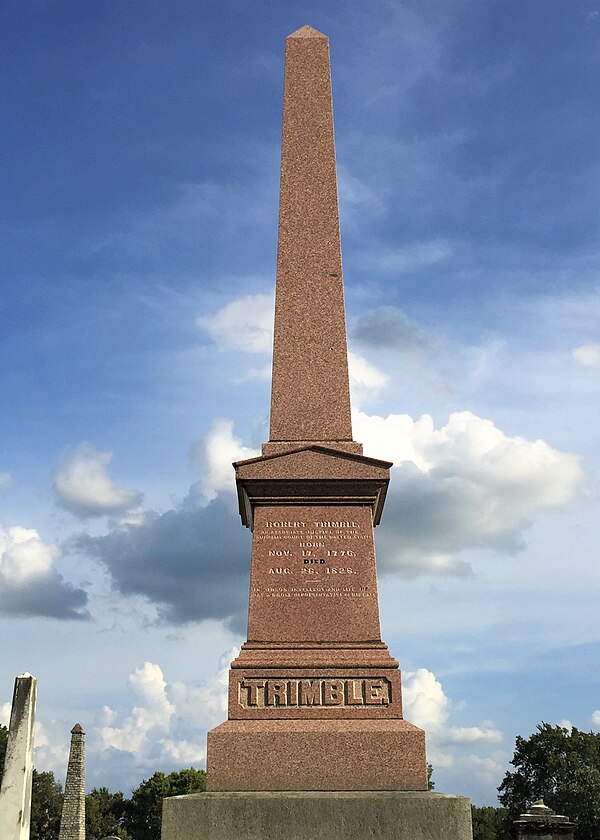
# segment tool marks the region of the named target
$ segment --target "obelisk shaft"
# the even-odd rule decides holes
[[[15,683],[9,728],[9,734],[0,795],[0,837],[4,840],[28,840],[30,836],[30,827],[34,733],[37,681],[31,674],[24,674],[16,678]]]
[[[71,731],[71,742],[65,786],[65,793],[60,825],[59,840],[85,840],[86,835],[85,826],[85,733],[81,725],[76,724]]]
[[[288,37],[286,43],[283,125],[275,323],[270,441],[347,441],[352,440],[336,172],[328,38],[310,27],[304,27]]]

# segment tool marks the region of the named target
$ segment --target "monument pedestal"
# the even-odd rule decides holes
[[[380,791],[334,792],[316,791],[262,792],[240,792],[202,793],[164,799],[162,840],[293,840],[344,840],[367,837],[371,840],[472,840],[470,804],[468,798],[418,791]]]
[[[210,791],[320,791],[427,790],[424,731],[404,720],[342,719],[338,720],[298,720],[228,721],[211,730],[208,735],[207,784]]]

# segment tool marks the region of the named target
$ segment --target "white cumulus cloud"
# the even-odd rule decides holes
[[[0,614],[29,616],[40,615],[58,618],[88,618],[84,608],[88,597],[82,589],[75,589],[70,583],[65,582],[55,567],[55,561],[59,556],[58,548],[43,541],[37,530],[18,526],[0,528]]]
[[[571,354],[578,363],[585,367],[600,367],[600,342],[593,342],[581,345],[572,349]]]
[[[107,468],[113,453],[97,450],[89,443],[82,443],[64,460],[54,475],[54,490],[59,505],[79,517],[83,518],[121,513],[140,504],[141,497],[139,493],[121,488],[115,484],[107,474]]]
[[[378,392],[383,387],[388,383],[388,376],[381,371],[363,357],[353,351],[349,351],[348,358],[349,375],[353,401],[353,405],[360,405],[363,399]]]
[[[232,350],[241,350],[247,352],[270,352],[272,348],[274,313],[274,294],[257,294],[240,297],[232,301],[210,316],[201,316],[196,319],[196,324],[209,333],[221,349]]]
[[[447,726],[453,710],[453,705],[435,674],[426,668],[421,668],[413,672],[404,672],[403,677],[403,689],[404,715],[407,720],[425,730],[427,738],[427,749],[428,759],[436,769],[445,769],[455,766],[457,761],[463,762],[466,757],[460,755],[461,747],[484,748],[488,745],[500,743],[503,738],[501,731],[490,721],[484,721],[480,725],[463,727]],[[491,760],[489,756],[471,757],[476,762],[481,761],[484,765]]]
[[[430,733],[440,731],[448,718],[449,714],[449,699],[445,694],[441,684],[432,672],[423,667],[414,672],[405,672],[403,676],[403,691],[404,713],[406,719]]]
[[[211,429],[205,436],[193,444],[191,448],[191,457],[200,475],[200,479],[197,488],[202,500],[206,503],[215,498],[219,492],[235,492],[235,480],[232,462],[256,456],[260,453],[247,447],[233,434],[233,421],[226,419],[218,419],[213,422]]]
[[[593,712],[591,720],[592,720],[592,724],[597,727],[600,727],[600,709]]]
[[[135,692],[141,698],[141,703],[133,707],[131,714],[124,720],[121,726],[103,726],[100,730],[101,741],[105,749],[111,747],[118,750],[135,753],[144,746],[151,732],[158,730],[168,730],[170,721],[175,709],[166,696],[166,684],[161,667],[156,664],[147,661],[130,675],[129,680]],[[114,720],[115,716],[110,708],[105,707],[105,714]]]
[[[108,706],[103,707],[98,717],[99,725],[94,737],[101,753],[106,756],[111,749],[128,756],[140,772],[156,769],[157,762],[167,768],[199,766],[205,758],[206,731],[227,718],[227,692],[229,664],[240,650],[235,647],[221,656],[218,672],[212,677],[198,685],[189,685],[179,681],[168,685],[161,668],[158,664],[147,661],[129,676],[129,685],[138,701],[121,721],[117,712]]]
[[[398,468],[393,473],[387,505],[387,516],[379,531],[380,556],[385,567],[413,574],[468,574],[469,566],[453,557],[453,552],[470,547],[514,549],[520,546],[521,533],[541,510],[568,504],[584,476],[576,455],[557,451],[544,441],[506,435],[491,421],[464,411],[451,414],[445,426],[436,429],[430,414],[414,420],[408,415],[371,416],[357,411],[354,416],[355,438],[363,442],[367,454],[393,461]]]
[[[45,544],[36,530],[16,526],[5,529],[0,528],[0,576],[9,583],[21,584],[29,579],[46,575],[52,569],[53,563],[59,552],[56,546]]]

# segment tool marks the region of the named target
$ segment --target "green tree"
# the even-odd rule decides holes
[[[165,797],[186,794],[206,790],[206,771],[190,768],[166,775],[161,772],[157,772],[147,780],[143,781],[133,792],[124,814],[123,824],[131,836],[133,840],[160,840],[160,831],[162,811],[162,802]]]
[[[107,787],[100,787],[92,790],[86,797],[86,840],[101,840],[109,835],[119,837],[125,840],[130,840],[130,836],[122,825],[123,818],[127,803],[121,791],[112,794]]]
[[[31,829],[30,840],[57,840],[59,831],[63,800],[63,793],[61,785],[56,781],[54,774],[50,771],[38,773],[34,768],[33,772],[32,789]]]
[[[428,763],[427,766],[428,789],[429,790],[435,790],[435,782],[432,778],[433,773],[434,769],[432,765]]]
[[[472,806],[473,840],[509,840],[511,833],[507,833],[506,820],[506,810],[502,808],[498,808],[489,806],[481,807]]]
[[[565,814],[579,825],[574,836],[579,840],[596,840],[600,835],[600,733],[580,731],[574,727],[571,731],[563,727],[550,725],[542,722],[528,739],[517,737],[515,751],[511,764],[516,768],[514,772],[508,772],[498,789],[500,802],[508,809],[508,821],[512,821],[536,800],[542,797],[547,805],[561,814]]]

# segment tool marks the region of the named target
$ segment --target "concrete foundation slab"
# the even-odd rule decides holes
[[[371,840],[472,840],[471,811],[469,798],[420,791],[300,792],[265,792],[220,792],[195,794],[165,799],[163,805],[162,840],[293,840],[347,840],[352,837],[367,837]]]

